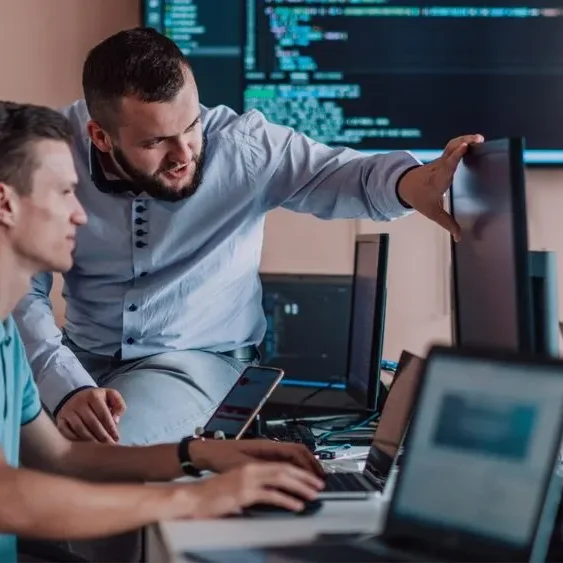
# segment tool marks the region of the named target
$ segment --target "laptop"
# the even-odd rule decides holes
[[[328,473],[325,484],[325,488],[319,497],[323,500],[363,500],[382,491],[394,460],[398,453],[410,418],[419,378],[422,368],[423,360],[419,357],[404,350],[400,357],[395,375],[391,384],[368,455],[363,472],[344,472]]]
[[[262,561],[285,563],[309,562],[428,561],[447,561],[544,562],[546,555],[561,494],[561,479],[554,470],[563,433],[563,361],[549,358],[524,359],[512,354],[496,352],[473,352],[437,347],[432,349],[426,361],[401,465],[383,533],[377,537],[344,541],[338,537],[324,536],[306,544],[252,550],[263,555]],[[221,561],[217,551],[207,560],[200,551],[198,561]]]

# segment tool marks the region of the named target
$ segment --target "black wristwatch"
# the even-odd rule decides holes
[[[202,474],[201,471],[194,466],[190,456],[189,449],[190,443],[195,440],[206,440],[203,437],[189,436],[184,438],[179,442],[178,447],[178,456],[181,468],[184,474],[189,476],[196,477],[201,477]]]

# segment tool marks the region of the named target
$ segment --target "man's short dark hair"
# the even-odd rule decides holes
[[[38,165],[35,157],[34,144],[42,140],[51,140],[62,141],[71,147],[73,136],[73,132],[71,124],[61,113],[46,107],[29,104],[20,104],[9,101],[0,101],[0,183],[8,184],[18,191],[21,195],[29,195],[32,189],[31,180],[32,175]]]
[[[121,31],[107,38],[90,51],[84,64],[82,82],[85,99],[91,117],[106,129],[111,129],[112,122],[108,110],[118,110],[118,101],[125,96],[133,96],[144,102],[171,102],[186,83],[186,70],[190,68],[188,61],[176,44],[170,39],[151,28],[139,28]]]

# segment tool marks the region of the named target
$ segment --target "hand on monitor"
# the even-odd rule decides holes
[[[460,227],[445,210],[443,204],[443,197],[452,184],[454,174],[469,145],[484,142],[483,135],[476,134],[458,137],[449,141],[441,157],[425,165],[412,169],[403,176],[397,188],[398,196],[414,209],[449,231],[456,242],[460,241],[461,233]]]

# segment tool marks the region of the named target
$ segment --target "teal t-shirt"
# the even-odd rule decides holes
[[[13,320],[10,316],[5,322],[0,322],[0,444],[8,464],[16,468],[19,463],[20,433],[20,427],[33,421],[41,413],[41,405],[39,396],[18,330]],[[17,554],[16,537],[12,535],[0,534],[0,562],[17,562]]]

